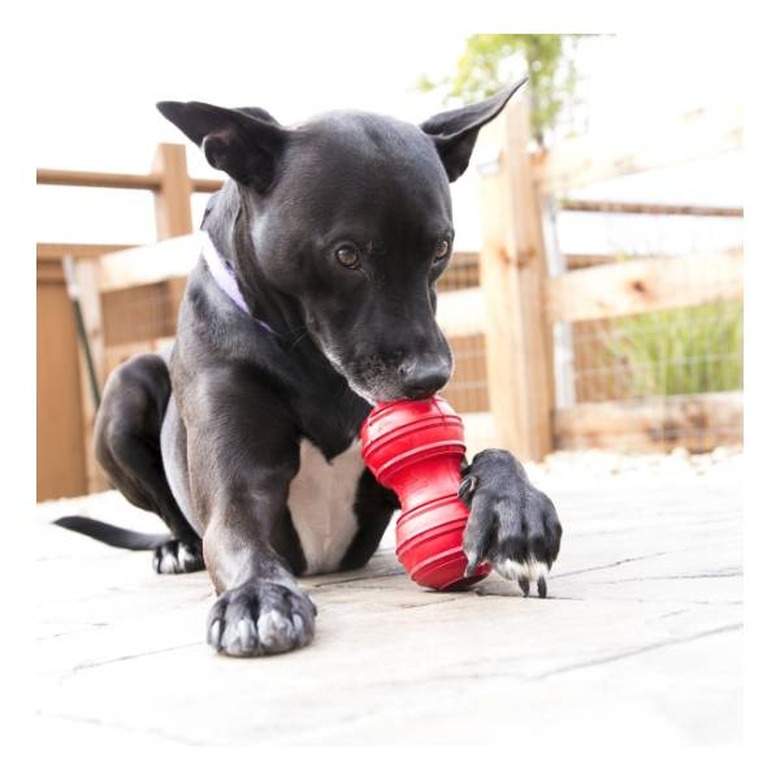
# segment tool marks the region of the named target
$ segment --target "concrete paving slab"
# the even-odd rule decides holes
[[[134,510],[116,492],[39,505],[31,524],[37,558],[36,699],[40,727],[86,739],[103,737],[142,744],[228,745],[355,744],[486,745],[520,741],[560,742],[560,738],[605,745],[619,738],[624,745],[728,745],[740,741],[742,729],[742,507],[739,454],[706,462],[692,458],[620,459],[587,453],[554,457],[527,468],[535,482],[553,497],[565,528],[561,554],[549,581],[549,599],[523,598],[517,586],[492,575],[467,593],[438,594],[415,587],[395,559],[391,530],[370,565],[355,573],[309,578],[303,582],[319,606],[318,633],[312,646],[289,655],[247,660],[217,657],[205,643],[205,620],[213,595],[206,573],[163,577],[152,572],[150,555],[115,550],[49,525],[59,514],[79,512],[142,530],[161,527],[154,517]]]

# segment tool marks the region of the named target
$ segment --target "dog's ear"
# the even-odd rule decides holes
[[[273,180],[277,164],[287,140],[287,132],[266,112],[260,109],[241,109],[233,110],[198,102],[178,102],[167,101],[157,103],[158,110],[202,149],[210,165],[225,172],[236,181],[262,192],[268,188]]]
[[[423,131],[432,137],[450,182],[457,180],[466,171],[480,128],[499,114],[513,94],[529,81],[526,76],[523,80],[485,100],[472,105],[439,113],[426,121],[420,126]]]

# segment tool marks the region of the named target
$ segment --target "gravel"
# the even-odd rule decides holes
[[[531,480],[541,483],[553,482],[557,485],[592,483],[594,479],[613,477],[620,482],[633,482],[660,479],[671,482],[708,481],[739,483],[741,479],[743,456],[742,448],[721,446],[708,453],[694,454],[683,448],[676,448],[670,453],[628,454],[604,450],[558,451],[549,455],[541,462],[524,464]]]

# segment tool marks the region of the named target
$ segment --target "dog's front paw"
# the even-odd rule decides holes
[[[186,573],[203,570],[205,566],[203,558],[202,547],[201,543],[188,543],[174,539],[154,549],[153,558],[153,567],[156,572],[162,574],[175,574]]]
[[[213,606],[208,617],[208,643],[218,651],[231,656],[256,656],[286,652],[307,645],[313,639],[316,610],[315,605],[307,595],[301,591],[276,582],[260,579],[255,579],[222,594]]]
[[[464,470],[459,492],[461,498],[471,509],[464,535],[463,547],[468,561],[464,576],[470,576],[481,562],[489,561],[497,573],[506,578],[518,582],[525,596],[529,594],[531,581],[536,583],[539,596],[543,598],[547,593],[546,577],[559,552],[562,530],[554,505],[546,495],[531,485],[522,466],[509,452],[502,450],[486,450],[476,455],[471,465]]]

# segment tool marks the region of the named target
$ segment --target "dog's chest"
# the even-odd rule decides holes
[[[364,469],[359,440],[329,463],[316,446],[306,439],[302,439],[300,447],[300,468],[290,485],[288,507],[307,562],[306,575],[335,571],[359,528],[354,507],[359,481]]]

